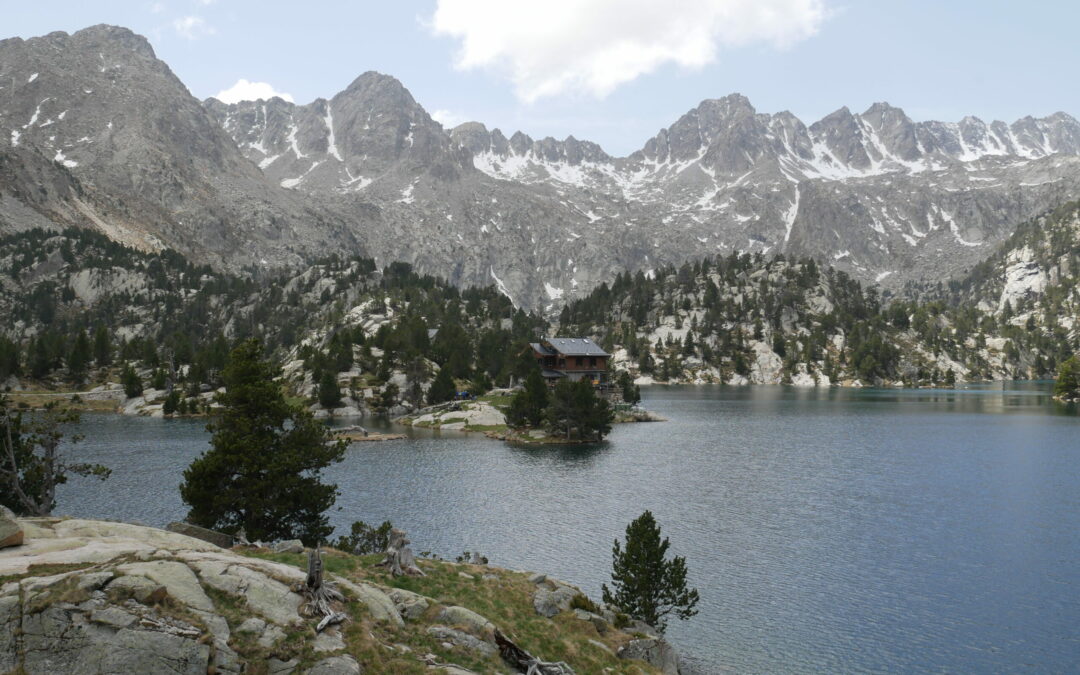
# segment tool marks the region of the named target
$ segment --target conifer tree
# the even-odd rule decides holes
[[[84,381],[91,356],[91,346],[85,331],[80,331],[77,335],[67,359],[67,365],[70,378],[75,384],[80,384]]]
[[[557,384],[552,392],[549,404],[545,412],[545,417],[550,428],[564,434],[568,440],[575,429],[580,439],[594,439],[598,441],[611,430],[612,412],[607,402],[596,395],[592,383],[587,380],[571,381],[565,378]]]
[[[661,531],[652,514],[647,510],[627,527],[625,547],[616,539],[613,546],[612,588],[602,585],[603,601],[663,632],[666,628],[668,614],[673,614],[681,620],[686,620],[697,614],[695,607],[700,599],[697,590],[687,588],[685,558],[676,556],[668,561],[666,555],[670,545],[666,537],[661,540]]]
[[[94,335],[93,350],[94,361],[98,367],[104,367],[109,366],[112,362],[112,347],[109,334],[107,328],[103,325],[99,325],[95,331]]]
[[[141,379],[136,372],[130,363],[126,363],[121,376],[121,383],[124,389],[125,394],[127,398],[132,398],[139,396],[143,393],[143,385]]]
[[[333,409],[341,406],[342,400],[342,396],[340,388],[337,381],[336,374],[329,371],[324,371],[321,376],[318,388],[318,399],[321,406],[326,409]]]
[[[449,367],[444,367],[439,370],[428,391],[427,398],[429,404],[435,404],[447,401],[453,398],[456,393],[456,387]]]
[[[252,338],[234,348],[222,373],[225,391],[215,399],[223,408],[208,428],[212,432],[211,447],[187,468],[180,490],[183,501],[190,507],[188,521],[201,526],[230,533],[243,529],[252,540],[301,539],[309,546],[325,539],[332,531],[325,513],[337,499],[337,485],[322,483],[322,470],[344,458],[345,443],[332,441],[329,429],[315,420],[307,410],[289,405],[275,379],[279,370],[263,359],[261,344]]]
[[[523,389],[517,392],[512,400],[508,413],[508,420],[512,426],[527,426],[538,427],[544,419],[545,411],[549,404],[549,390],[539,370],[534,364],[533,368],[529,371],[524,383]]]

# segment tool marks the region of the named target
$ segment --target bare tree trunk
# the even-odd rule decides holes
[[[19,478],[19,468],[14,453],[14,447],[12,433],[12,422],[9,409],[5,406],[4,412],[5,418],[7,463],[11,469],[6,468],[0,471],[0,475],[7,476],[11,487],[14,491],[17,498],[29,512],[36,512],[36,506],[22,488]]]
[[[390,532],[384,560],[378,565],[387,567],[390,571],[392,576],[426,576],[416,564],[415,556],[408,546],[410,542],[403,530],[393,528]]]
[[[323,563],[320,549],[317,544],[309,553],[307,575],[302,592],[307,601],[301,611],[310,617],[321,616],[321,620],[317,627],[317,633],[321,631],[331,624],[340,623],[348,618],[345,613],[335,611],[333,604],[344,602],[344,596],[340,593],[332,582],[323,579]]]

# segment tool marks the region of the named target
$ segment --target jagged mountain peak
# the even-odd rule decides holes
[[[298,262],[312,247],[311,232],[299,232],[292,225],[308,218],[315,222],[339,222],[335,216],[314,213],[287,192],[269,186],[259,170],[248,161],[202,103],[195,99],[164,62],[158,60],[146,39],[125,28],[99,24],[74,33],[0,42],[0,125],[0,142],[17,151],[32,151],[52,162],[55,170],[69,173],[78,182],[72,193],[35,208],[60,224],[85,224],[109,233],[112,237],[147,248],[173,247],[206,262],[278,263]],[[28,214],[9,205],[0,206],[0,219],[17,227],[35,224]]]
[[[0,40],[0,49],[7,43],[23,43],[32,48],[38,47],[63,48],[74,46],[85,46],[98,45],[116,49],[126,50],[147,58],[156,58],[153,48],[146,38],[125,27],[106,24],[98,24],[81,29],[70,34],[64,31],[54,31],[43,36],[33,37],[24,40],[20,37],[16,37]]]

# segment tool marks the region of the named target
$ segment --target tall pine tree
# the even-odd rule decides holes
[[[302,539],[308,546],[325,539],[332,531],[325,513],[335,502],[338,486],[321,482],[322,470],[344,458],[345,442],[331,442],[330,429],[313,419],[309,411],[289,405],[276,381],[277,369],[264,359],[259,341],[247,340],[234,349],[222,373],[226,391],[215,399],[223,406],[219,415],[207,428],[213,433],[210,449],[194,461],[185,472],[180,495],[190,508],[188,519],[194,524],[231,533],[243,529],[251,540]]]
[[[612,588],[602,585],[603,600],[662,632],[666,629],[667,617],[671,613],[683,621],[697,614],[695,607],[700,599],[697,590],[687,588],[685,559],[677,556],[668,561],[666,556],[670,544],[667,538],[661,539],[660,528],[650,511],[646,511],[627,527],[625,549],[616,538],[613,548]]]

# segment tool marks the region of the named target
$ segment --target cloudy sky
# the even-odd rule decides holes
[[[1009,121],[1028,114],[1040,116],[1060,110],[1080,115],[1080,88],[1074,86],[1073,68],[1080,62],[1080,3],[1073,0],[902,0],[419,0],[415,1],[139,0],[52,1],[14,4],[4,0],[0,36],[28,37],[100,23],[124,25],[146,36],[195,96],[257,98],[277,93],[301,103],[335,94],[363,71],[376,70],[398,77],[427,110],[447,126],[474,119],[509,132],[519,129],[535,137],[571,135],[595,141],[614,154],[627,154],[702,100],[740,91],[762,112],[790,110],[809,123],[844,105],[858,111],[881,99],[904,108],[912,118],[955,121],[967,114]]]

